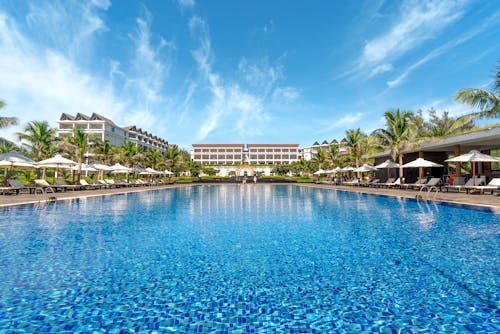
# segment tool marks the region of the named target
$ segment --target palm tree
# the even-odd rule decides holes
[[[173,147],[169,147],[166,153],[166,158],[168,167],[172,172],[176,173],[176,167],[177,167],[181,157],[181,153],[177,147],[178,146],[171,146]]]
[[[391,155],[394,160],[398,160],[400,166],[399,173],[401,179],[403,176],[403,170],[401,166],[403,165],[403,154],[402,149],[407,143],[410,136],[410,123],[413,113],[408,111],[401,112],[399,108],[396,110],[392,110],[384,112],[384,117],[386,121],[386,129],[376,129],[373,134],[379,137],[384,145],[391,148]]]
[[[444,137],[458,134],[462,133],[467,130],[474,128],[474,123],[472,119],[468,118],[461,117],[457,118],[450,117],[448,112],[444,111],[442,116],[438,117],[435,110],[431,109],[429,113],[429,122],[425,123],[426,132],[428,137]]]
[[[81,168],[85,152],[86,152],[89,142],[89,135],[82,130],[77,128],[73,129],[73,136],[68,137],[68,141],[74,148],[75,155],[77,159],[78,164],[77,177],[78,183],[81,178]]]
[[[327,165],[328,163],[328,158],[329,152],[327,151],[319,148],[313,159],[312,158],[313,162],[317,163],[319,169],[321,169]]]
[[[95,145],[95,152],[100,160],[105,164],[108,164],[109,157],[111,154],[112,150],[112,146],[109,141],[110,140],[106,139],[104,140],[96,140]]]
[[[131,142],[125,142],[120,148],[120,157],[122,161],[123,161],[126,167],[130,167],[134,160],[134,158],[140,151],[138,147],[135,143]]]
[[[145,159],[147,163],[151,168],[156,169],[160,168],[160,166],[164,165],[164,158],[162,154],[157,150],[152,149],[148,149],[145,154]]]
[[[459,100],[463,103],[479,109],[481,111],[463,116],[462,117],[470,119],[483,118],[493,118],[500,117],[500,65],[498,65],[493,88],[493,93],[482,89],[463,89],[456,93],[455,100]]]
[[[346,135],[345,139],[346,141],[346,145],[349,149],[350,153],[354,158],[356,167],[359,167],[359,161],[361,156],[362,148],[362,144],[363,140],[366,136],[366,134],[359,129],[361,128],[356,128],[358,129],[352,129],[346,130]]]
[[[24,133],[17,133],[18,137],[20,141],[25,141],[24,145],[30,150],[32,155],[39,161],[43,159],[48,157],[53,151],[55,144],[56,140],[56,129],[50,127],[47,121],[32,121],[27,124],[24,129]]]
[[[4,117],[0,116],[0,129],[5,128],[9,126],[16,125],[18,124],[18,119],[15,117]],[[4,138],[0,137],[0,144],[5,145],[12,144],[13,146],[13,143]],[[7,105],[1,99],[0,102],[0,109],[2,109]]]

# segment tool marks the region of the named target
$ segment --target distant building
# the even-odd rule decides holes
[[[75,116],[63,113],[58,122],[57,136],[60,138],[68,137],[73,135],[73,129],[81,129],[86,133],[102,140],[109,140],[111,145],[119,146],[127,142],[132,142],[144,149],[152,148],[163,153],[167,151],[169,145],[167,141],[151,134],[139,128],[134,125],[125,127],[121,127],[117,125],[109,119],[98,114],[94,113],[90,116],[80,113]]]
[[[309,161],[315,157],[319,150],[330,151],[332,145],[336,145],[340,154],[344,154],[348,153],[345,143],[346,143],[345,139],[340,142],[334,139],[330,143],[325,140],[321,143],[315,141],[311,146],[303,147],[301,149],[301,157],[305,160]]]
[[[241,164],[245,162],[249,164],[289,164],[299,159],[299,149],[298,144],[208,144],[192,144],[193,149],[191,153],[191,157],[193,161],[209,165],[226,165]]]

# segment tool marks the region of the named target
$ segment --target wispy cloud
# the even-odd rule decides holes
[[[450,50],[458,46],[467,42],[499,22],[500,20],[500,10],[484,20],[478,25],[460,36],[456,39],[448,42],[433,50],[407,68],[396,78],[387,82],[387,87],[392,88],[401,84],[413,71],[432,60],[444,54]]]
[[[195,5],[195,0],[177,0],[177,2],[182,9],[190,9],[194,7]]]
[[[55,47],[43,47],[31,40],[31,30],[25,32],[19,28],[14,19],[5,12],[0,12],[0,53],[2,57],[0,64],[0,90],[9,107],[9,113],[19,117],[23,123],[32,120],[44,120],[55,121],[61,111],[75,114],[79,112],[86,113],[90,111],[105,114],[112,118],[116,115],[120,115],[127,105],[127,101],[118,98],[112,85],[75,64],[71,56],[70,49],[65,54]],[[100,17],[74,16],[74,27],[82,26],[86,22],[99,22]],[[84,45],[91,45],[93,34],[88,32],[84,34],[77,34]],[[52,27],[61,34],[71,34],[75,33]],[[39,21],[34,27],[50,31],[50,27],[42,27]],[[16,128],[9,128],[12,132],[20,131],[22,125]],[[97,33],[101,29],[90,29],[93,33]],[[61,40],[67,40],[67,36],[60,36]],[[11,132],[10,139],[16,139]],[[30,16],[34,13],[32,9]]]
[[[153,127],[155,120],[154,113],[158,108],[159,104],[163,103],[163,93],[165,81],[169,76],[170,70],[172,65],[168,53],[175,51],[176,47],[175,43],[160,36],[155,37],[158,41],[154,42],[150,27],[153,16],[144,8],[144,14],[136,19],[136,28],[129,36],[133,43],[134,49],[134,56],[131,62],[131,69],[126,75],[126,89],[129,94],[133,94],[137,103],[135,111],[128,115],[131,122],[137,122],[140,120],[143,125]]]
[[[366,75],[373,77],[391,71],[396,67],[393,63],[409,52],[421,46],[424,42],[434,38],[445,29],[458,20],[464,15],[465,1],[444,0],[438,1],[433,0],[423,1],[407,0],[401,3],[399,14],[396,18],[383,33],[367,41],[364,46],[361,53],[352,69],[346,72],[342,73],[339,77]]]
[[[279,63],[272,66],[266,57],[255,63],[243,57],[238,64],[236,80],[232,78],[224,78],[214,70],[215,55],[212,47],[208,23],[198,16],[193,16],[188,23],[192,36],[198,40],[199,47],[191,53],[202,76],[201,81],[197,83],[198,88],[202,88],[204,81],[211,94],[209,102],[204,109],[202,118],[204,121],[197,132],[196,141],[203,141],[217,130],[223,128],[227,131],[233,132],[238,140],[257,136],[262,134],[261,129],[271,120],[271,115],[266,110],[267,104],[276,100],[282,102],[294,100],[300,98],[300,91],[292,86],[280,87],[279,83],[283,77],[283,66]]]

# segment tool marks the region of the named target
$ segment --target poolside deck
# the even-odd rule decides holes
[[[483,206],[492,208],[496,212],[500,213],[500,196],[488,194],[471,194],[452,192],[440,192],[436,194],[435,201]],[[59,192],[49,196],[55,196],[55,200],[65,200],[75,198],[80,198],[124,193],[146,191],[154,189],[160,189],[195,185],[197,184],[170,184],[151,187],[113,188],[109,189],[93,190],[87,190]],[[343,191],[347,191],[382,195],[415,199],[418,191],[409,190],[361,187],[355,187],[334,185],[305,183],[297,185],[312,187],[330,189],[338,189]],[[11,195],[0,195],[0,207],[30,203],[38,203],[40,198],[32,194],[13,194]],[[260,186],[258,185],[248,184],[245,186]]]

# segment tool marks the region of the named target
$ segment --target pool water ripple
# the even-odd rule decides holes
[[[497,215],[488,211],[322,189],[294,186],[250,185],[199,186],[60,202],[45,205],[4,208],[0,217],[0,331],[49,332],[149,332],[234,333],[270,332],[286,333],[361,332],[498,332],[498,279],[499,275],[498,256],[500,230]]]

